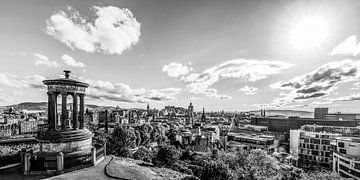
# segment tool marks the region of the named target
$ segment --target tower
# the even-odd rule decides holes
[[[193,108],[194,108],[191,102],[190,101],[190,106],[189,104],[188,109],[189,117],[191,124],[194,124],[194,118],[193,115],[194,117],[194,112]]]
[[[206,121],[206,117],[204,107],[203,108],[203,113],[202,111],[201,121],[204,122]]]

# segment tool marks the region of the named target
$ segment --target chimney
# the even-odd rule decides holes
[[[69,78],[71,71],[67,70],[62,71],[65,73],[65,78],[68,79],[69,79]]]

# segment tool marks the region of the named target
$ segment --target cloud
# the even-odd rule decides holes
[[[199,100],[201,98],[195,97],[190,97],[190,100]]]
[[[278,82],[270,86],[271,88],[276,89],[281,89],[280,98],[275,98],[275,103],[284,104],[294,102],[300,100],[312,99],[322,97],[327,95],[336,88],[337,85],[344,82],[353,81],[360,77],[359,71],[360,69],[360,61],[356,61],[347,59],[346,60],[331,62],[325,64],[319,67],[313,71],[300,76],[295,77],[289,81],[283,82]]]
[[[252,81],[252,82],[267,78],[268,76],[279,73],[283,70],[289,68],[293,66],[293,64],[288,63],[280,61],[271,61],[263,60],[265,61],[256,60],[238,59],[230,60],[212,67],[205,70],[201,73],[191,73],[181,78],[185,82],[190,82],[186,87],[189,92],[197,94],[205,94],[206,96],[218,98],[223,99],[229,99],[232,97],[225,95],[218,95],[216,89],[210,87],[215,83],[221,80],[233,78],[238,79],[240,78],[246,81]]]
[[[329,98],[328,101],[332,103],[337,102],[352,101],[360,100],[360,93],[353,93],[353,94],[346,96],[339,97],[335,98]]]
[[[192,71],[192,67],[187,66],[180,63],[172,62],[167,65],[164,65],[162,69],[162,71],[167,73],[169,77],[179,77],[188,74]]]
[[[46,79],[44,76],[39,75],[23,76],[19,76],[7,73],[0,73],[0,83],[3,87],[4,86],[15,88],[23,88],[21,89],[27,88],[40,89],[44,89],[47,87],[41,82]]]
[[[138,43],[140,35],[140,30],[141,24],[138,22],[129,9],[122,9],[112,6],[104,7],[94,6],[91,8],[94,19],[82,17],[79,12],[71,7],[68,7],[68,12],[60,11],[52,15],[46,22],[46,33],[52,36],[72,49],[79,49],[88,52],[99,52],[107,54],[120,54],[125,50]]]
[[[113,83],[106,81],[100,81],[86,80],[84,81],[90,84],[88,91],[88,97],[92,99],[107,100],[118,102],[139,103],[144,103],[150,101],[171,101],[176,100],[175,96],[181,92],[181,88],[173,88],[157,89],[147,90],[143,88],[137,89],[133,89],[128,85],[120,83]]]
[[[36,58],[35,63],[36,66],[43,65],[45,65],[49,67],[57,67],[59,66],[57,62],[53,61],[50,61],[47,56],[37,53],[33,53],[33,54],[35,57]]]
[[[9,51],[9,54],[15,56],[16,55],[25,56],[29,55],[25,52],[21,51],[16,52],[12,51]]]
[[[62,55],[61,57],[65,64],[69,66],[82,68],[85,67],[85,64],[79,61],[74,60],[72,57],[66,54]]]
[[[357,38],[357,36],[353,35],[349,37],[345,39],[345,40],[335,47],[333,49],[329,54],[333,56],[336,55],[349,55],[356,56],[360,54],[360,44]]]
[[[255,87],[253,87],[245,86],[241,88],[237,91],[243,92],[247,95],[255,95],[257,90],[259,89]]]

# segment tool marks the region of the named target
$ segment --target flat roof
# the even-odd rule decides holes
[[[347,137],[341,136],[343,137],[336,137],[336,139],[344,141],[348,141],[353,142],[360,143],[360,138],[358,137]]]

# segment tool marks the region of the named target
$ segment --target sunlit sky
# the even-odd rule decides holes
[[[23,102],[36,102],[47,101],[46,90],[41,85],[44,79],[60,77],[64,69],[71,70],[71,77],[90,83],[86,102],[91,104],[146,108],[146,102],[152,107],[161,108],[166,105],[185,106],[192,102],[197,110],[201,110],[203,106],[208,110],[244,111],[263,108],[270,109],[288,109],[311,110],[315,107],[330,107],[330,111],[360,112],[359,100],[360,78],[360,46],[359,42],[360,28],[360,1],[354,0],[294,1],[247,1],[229,0],[225,1],[211,0],[138,0],[107,1],[94,0],[84,1],[26,0],[0,1],[0,60],[0,105],[8,105]]]

